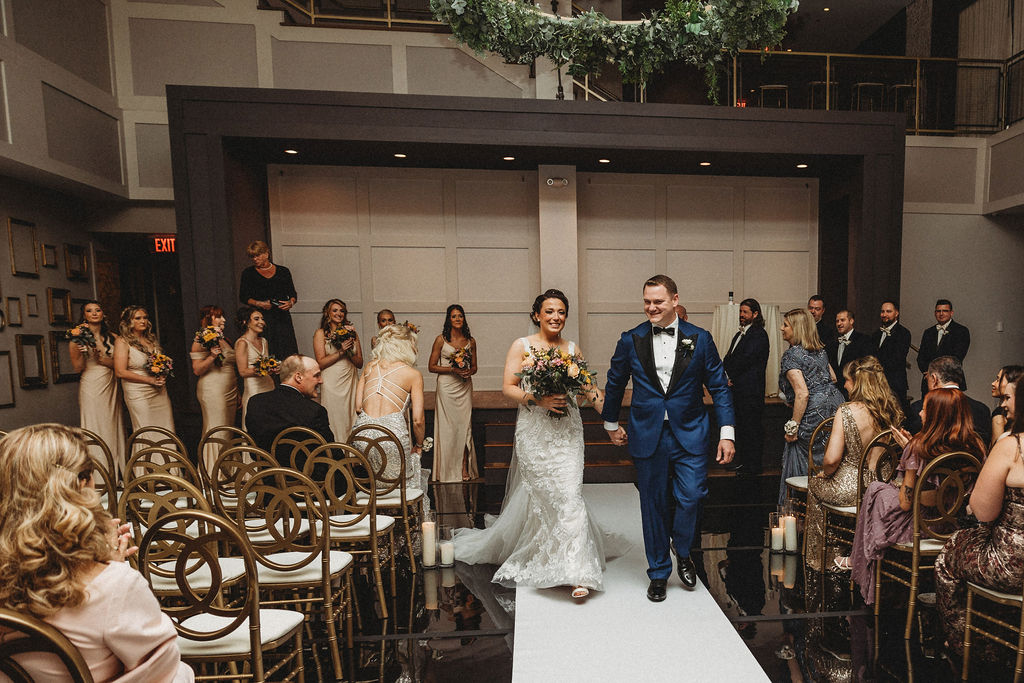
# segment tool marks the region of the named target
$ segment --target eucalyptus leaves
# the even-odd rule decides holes
[[[734,54],[737,50],[777,45],[781,40],[788,15],[797,10],[799,0],[668,0],[664,9],[638,21],[613,21],[592,9],[567,19],[542,12],[539,7],[519,0],[431,0],[431,8],[437,19],[450,25],[455,38],[478,53],[497,52],[510,63],[527,64],[542,56],[549,58],[560,68],[566,65],[572,76],[596,75],[609,64],[616,64],[625,82],[646,85],[652,76],[670,62],[684,61],[704,68],[709,87],[713,89],[717,76],[716,65],[723,60],[723,52]]]

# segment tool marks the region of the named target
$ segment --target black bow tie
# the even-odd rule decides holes
[[[655,335],[659,335],[663,333],[668,335],[674,337],[675,333],[675,328],[665,327],[653,326],[653,332]]]

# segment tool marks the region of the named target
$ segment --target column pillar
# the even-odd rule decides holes
[[[574,166],[540,165],[538,169],[538,207],[541,292],[552,287],[566,293],[570,303],[565,332],[566,338],[579,340],[579,290],[576,179],[576,170]]]

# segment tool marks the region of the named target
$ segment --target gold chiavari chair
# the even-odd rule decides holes
[[[815,475],[821,468],[814,461],[815,446],[820,444],[822,454],[835,417],[828,417],[819,423],[812,432],[808,447],[808,474],[788,477],[785,482],[787,499],[791,502],[791,506],[795,516],[802,518],[806,516],[807,495],[809,478]]]
[[[247,541],[232,522],[205,510],[177,510],[157,520],[142,538],[138,555],[141,572],[149,581],[156,573],[173,575],[176,585],[176,600],[163,606],[163,611],[171,617],[179,634],[179,647],[183,661],[199,669],[201,680],[237,680],[243,678],[260,683],[273,676],[277,680],[304,680],[302,655],[303,615],[297,611],[261,608],[257,562]],[[224,580],[217,559],[223,547],[240,548],[244,580],[229,583]],[[169,555],[175,556],[170,571],[165,562]],[[195,537],[186,530],[198,529]]]
[[[425,492],[417,486],[409,484],[407,480],[407,467],[405,450],[401,442],[393,432],[379,425],[367,424],[355,428],[350,435],[347,443],[362,452],[372,467],[376,486],[376,505],[379,510],[396,513],[402,520],[408,556],[412,573],[418,572],[413,550],[412,530],[423,517],[423,503]],[[357,493],[357,502],[368,502],[368,491]],[[369,479],[362,479],[363,488],[369,488]],[[388,465],[398,460],[398,468]]]
[[[104,440],[93,432],[85,428],[81,429],[89,455],[94,467],[93,477],[95,486],[100,496],[102,505],[110,512],[112,516],[116,516],[117,506],[117,485],[119,474],[112,453]]]
[[[922,572],[934,571],[934,561],[957,526],[957,518],[966,508],[973,485],[981,468],[981,463],[975,456],[965,452],[953,452],[934,457],[925,466],[917,478],[912,500],[913,534],[911,541],[890,546],[876,564],[875,585],[875,615],[879,614],[882,595],[883,579],[889,579],[906,586],[909,590],[905,631],[905,639],[910,639]]]
[[[274,438],[269,452],[281,466],[288,466],[300,472],[304,470],[304,464],[306,460],[313,451],[326,443],[323,437],[314,430],[299,426],[292,426],[283,430]]]
[[[1024,586],[1020,593],[1005,593],[971,582],[967,582],[966,611],[963,647],[962,681],[969,681],[970,656],[972,648],[972,634],[981,635],[1016,652],[1013,683],[1020,683],[1024,678]],[[986,612],[985,608],[976,603],[977,598],[983,599],[982,605],[990,607],[992,602],[1019,611],[1020,617],[1018,623],[1011,623],[1002,616]],[[978,623],[979,618],[985,623]],[[1015,643],[1008,638],[1015,638]]]
[[[237,528],[245,528],[257,563],[262,606],[297,606],[306,614],[307,634],[312,638],[310,616],[319,611],[326,626],[335,679],[342,679],[341,651],[338,642],[338,623],[344,617],[350,647],[352,640],[351,618],[349,600],[353,557],[349,552],[331,550],[327,506],[319,487],[304,475],[289,468],[272,468],[259,471],[246,481],[240,492],[240,504],[236,509]],[[254,532],[265,532],[264,540],[253,541]]]
[[[246,482],[260,470],[279,467],[278,462],[267,452],[255,445],[239,445],[222,450],[214,465],[208,483],[207,492],[214,509],[222,516],[233,519],[237,508],[239,491]]]
[[[4,608],[0,608],[0,632],[4,635],[0,642],[0,674],[4,674],[15,683],[33,683],[34,680],[18,661],[20,655],[35,653],[54,655],[66,668],[68,676],[73,683],[93,683],[93,678],[86,662],[79,650],[55,627],[33,616]]]
[[[204,483],[199,472],[186,455],[175,450],[157,446],[150,446],[141,449],[134,453],[129,459],[125,469],[125,484],[138,477],[150,474],[157,474],[184,479],[197,488],[204,491]]]
[[[232,426],[223,425],[211,428],[201,438],[197,450],[200,474],[207,482],[207,490],[211,490],[209,486],[209,480],[212,476],[214,467],[219,456],[226,450],[240,446],[256,446],[255,442],[249,434],[242,430]]]
[[[177,451],[183,455],[188,456],[188,452],[184,444],[176,434],[164,428],[157,426],[144,426],[134,431],[128,438],[126,445],[126,451],[129,455],[142,448],[157,446]]]
[[[377,513],[375,485],[372,468],[362,453],[348,444],[330,443],[315,449],[306,460],[304,474],[312,479],[321,489],[327,502],[329,513],[330,538],[332,545],[368,560],[379,598],[382,618],[387,619],[389,614],[382,578],[382,562],[389,564],[391,596],[395,596],[397,583],[394,553],[395,542],[394,537],[395,518]],[[367,498],[360,502],[357,498],[360,492],[368,493]],[[380,547],[383,542],[386,546],[386,554]],[[369,477],[369,485],[362,483]]]

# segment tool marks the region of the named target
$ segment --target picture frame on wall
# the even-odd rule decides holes
[[[17,334],[15,339],[19,381],[20,386],[26,389],[47,387],[47,375],[45,349],[45,340],[43,335],[35,335]]]
[[[10,351],[0,351],[0,409],[15,407],[15,400],[14,377]]]
[[[9,217],[8,222],[8,232],[10,252],[10,257],[12,274],[16,276],[39,278],[39,260],[36,248],[35,231],[35,224],[27,221]]]
[[[28,317],[39,317],[39,307],[37,294],[26,294],[26,308]]]
[[[50,343],[51,365],[54,384],[58,384],[79,381],[81,375],[74,370],[70,354],[70,345],[64,337],[64,333],[60,331],[50,331]]]
[[[12,327],[21,327],[23,323],[22,316],[22,305],[19,297],[6,297],[6,312],[7,324]]]
[[[47,297],[49,321],[51,325],[70,325],[72,322],[72,306],[71,302],[70,291],[66,289],[49,287],[47,290]]]
[[[65,243],[64,247],[65,255],[66,274],[68,279],[74,281],[83,281],[88,280],[89,272],[88,252],[84,246]]]
[[[78,322],[81,318],[83,306],[92,299],[78,298],[71,298],[72,308],[72,322]],[[117,325],[116,320],[111,324]]]
[[[48,268],[57,268],[58,266],[57,245],[41,244],[42,266]]]

